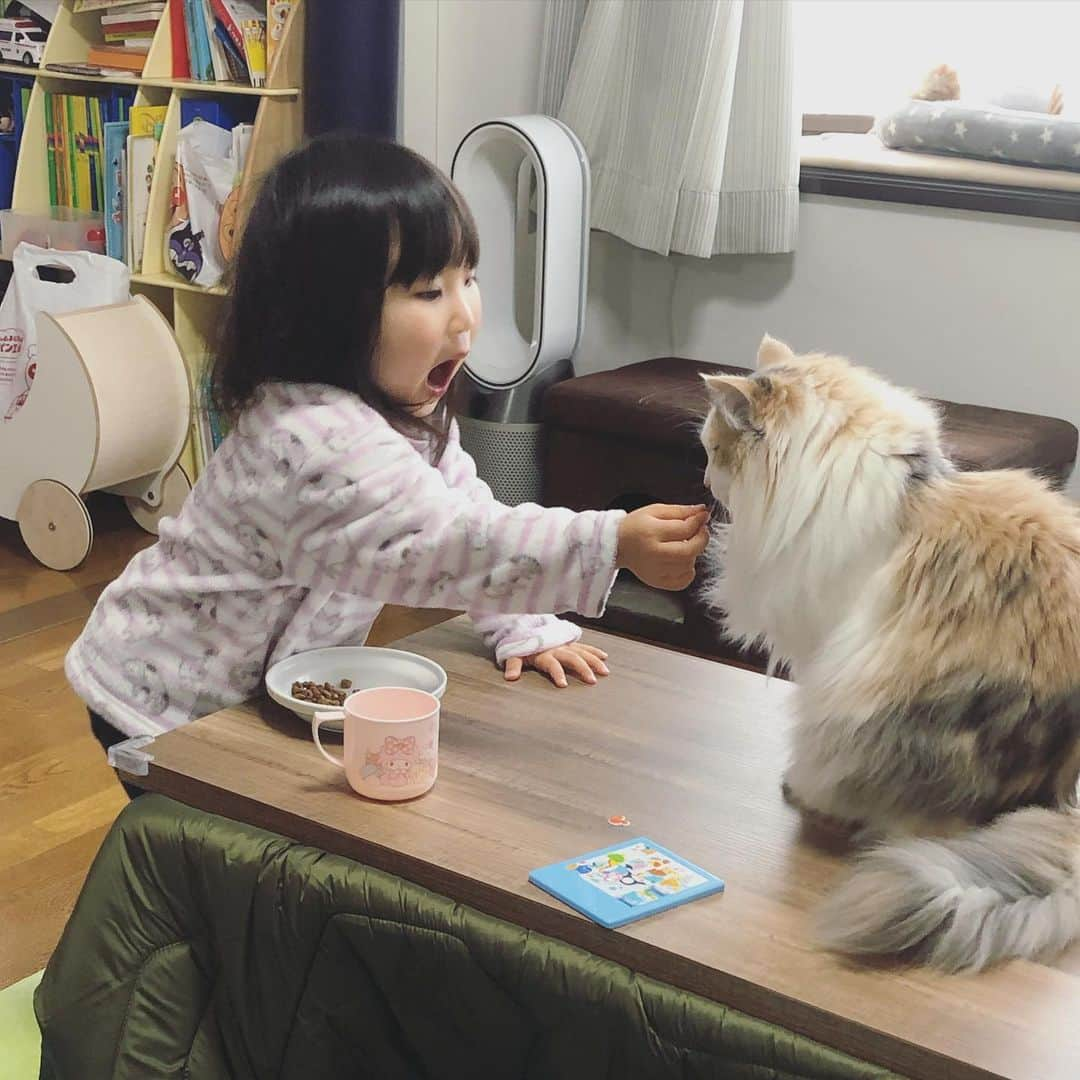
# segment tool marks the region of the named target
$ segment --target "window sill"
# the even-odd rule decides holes
[[[1016,215],[1057,220],[1080,221],[1080,173],[936,155],[887,150],[874,135],[832,134],[802,137],[800,190],[804,193]]]

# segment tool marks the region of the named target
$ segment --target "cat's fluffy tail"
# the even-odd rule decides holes
[[[977,970],[1007,958],[1029,958],[1056,953],[1080,937],[1080,814],[1027,807],[951,839],[910,839],[886,843],[861,857],[852,876],[827,901],[818,927],[824,944],[843,953],[866,956],[885,955],[916,959],[948,971]]]

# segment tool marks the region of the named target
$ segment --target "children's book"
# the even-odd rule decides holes
[[[221,21],[217,19],[214,24],[214,35],[222,50],[227,67],[230,81],[247,82],[248,76],[245,57],[238,49]]]
[[[91,211],[95,209],[92,189],[93,179],[91,165],[92,141],[89,126],[85,98],[75,95],[67,95],[68,112],[67,117],[73,147],[76,191],[76,207]]]
[[[212,13],[210,0],[201,0],[201,11],[207,34],[208,46],[211,58],[214,79],[218,81],[228,81],[230,77],[229,69],[221,42],[216,33],[216,22]]]
[[[266,57],[266,20],[262,19],[247,19],[243,21],[242,28],[244,39],[244,54],[251,86],[258,88],[264,86],[267,74]]]
[[[149,191],[154,167],[155,141],[152,135],[129,135],[127,141],[127,171],[126,186],[127,208],[126,219],[129,249],[128,263],[133,272],[141,273],[149,202]]]
[[[214,71],[202,0],[185,0],[185,20],[190,36],[189,51],[193,77],[202,81],[214,81]]]
[[[104,213],[104,173],[102,161],[103,125],[100,99],[95,96],[84,97],[88,137],[88,152],[90,175],[91,208],[97,213]]]
[[[164,123],[167,112],[167,106],[147,106],[141,105],[131,107],[129,114],[129,120],[131,127],[131,135],[154,135],[156,126]]]
[[[44,110],[46,133],[47,163],[48,169],[50,206],[59,206],[64,204],[60,200],[60,192],[58,188],[57,158],[58,152],[57,148],[58,142],[55,121],[55,112],[51,94],[45,93]]]
[[[180,0],[170,0],[169,9],[171,48],[172,74],[173,78],[191,78],[191,69],[188,50],[188,38],[184,13],[184,6]]]
[[[83,189],[77,133],[75,95],[60,95],[62,106],[61,116],[64,134],[69,186],[68,194],[70,206],[75,209],[89,208],[87,203],[83,203]],[[86,176],[86,184],[88,189],[89,175],[87,167]]]
[[[125,260],[124,228],[125,214],[125,185],[126,179],[124,166],[125,156],[124,151],[129,129],[128,122],[112,122],[104,124],[104,170],[106,253],[115,259]]]
[[[615,928],[667,909],[724,890],[724,882],[713,874],[691,863],[645,837],[637,837],[609,847],[531,871],[529,881],[594,921],[608,928]]]

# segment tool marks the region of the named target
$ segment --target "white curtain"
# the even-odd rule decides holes
[[[704,257],[722,253],[774,253],[794,250],[798,221],[799,121],[794,102],[794,53],[792,0],[547,0],[540,80],[541,111],[560,117],[580,137],[589,155],[593,178],[592,224],[637,246],[664,254],[674,251]]]

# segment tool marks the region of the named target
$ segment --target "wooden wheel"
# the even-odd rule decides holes
[[[160,522],[164,517],[176,516],[192,489],[192,484],[183,468],[177,463],[165,476],[162,482],[157,505],[152,505],[138,498],[129,496],[124,498],[126,505],[136,523],[147,532],[157,536]]]
[[[44,479],[33,482],[25,491],[18,506],[17,519],[22,539],[33,556],[46,567],[56,570],[70,570],[81,564],[89,552],[93,541],[93,529],[90,516],[82,499],[68,486],[56,480]]]

